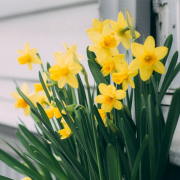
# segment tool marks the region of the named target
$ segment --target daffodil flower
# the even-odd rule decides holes
[[[73,59],[75,55],[76,59],[78,59],[79,62],[81,62],[79,61],[83,59],[83,56],[81,54],[77,54],[76,51],[77,51],[77,47],[76,44],[73,43],[70,48],[67,44],[67,43],[64,42],[63,44],[64,48],[65,46],[66,52],[65,56],[71,56],[67,58]]]
[[[102,30],[102,34],[95,32],[89,32],[88,35],[90,39],[94,44],[95,45],[90,45],[89,48],[90,51],[95,52],[100,63],[104,61],[106,59],[111,58],[111,57],[119,54],[119,53],[116,47],[117,47],[120,42],[120,38],[118,36],[110,34],[112,33],[112,29],[107,25],[105,26],[104,26]]]
[[[16,100],[14,107],[15,105],[15,108],[23,108],[24,112],[24,113],[26,116],[30,115],[30,107],[24,99],[16,92],[11,92],[11,96]],[[34,93],[30,94],[29,92],[29,88],[27,84],[25,83],[21,86],[21,90],[29,99],[29,101],[30,99],[35,106],[36,106],[36,103],[39,95],[38,93]]]
[[[101,94],[102,95],[98,95],[95,99],[95,102],[98,103],[102,104],[101,109],[102,109],[106,112],[111,112],[111,111],[113,107],[119,110],[123,107],[121,102],[119,101],[117,101],[122,99],[126,96],[126,92],[123,90],[116,90],[116,87],[112,85],[107,85],[109,86],[105,85],[107,84],[101,83],[98,88],[99,88],[99,90]]]
[[[64,129],[59,130],[58,132],[61,136],[61,139],[65,139],[69,137],[72,133],[72,132],[68,125],[64,119],[63,117],[61,121],[61,122],[63,125]]]
[[[53,102],[51,102],[51,105],[49,102],[49,108],[47,109],[45,109],[45,111],[49,119],[51,119],[55,116],[57,118],[63,117],[62,116],[62,115],[58,108],[53,105]]]
[[[101,34],[102,32],[103,27],[107,25],[109,26],[110,23],[108,19],[104,21],[102,21],[102,22],[95,18],[94,18],[92,22],[92,25],[93,27],[86,30],[86,33],[93,32],[97,32]]]
[[[121,39],[121,41],[123,45],[126,49],[129,49],[130,47],[130,39],[132,39],[132,36],[130,30],[126,29],[127,27],[127,22],[124,18],[124,16],[122,12],[119,12],[117,22],[116,22],[112,20],[110,20],[111,26],[112,28]],[[139,38],[140,36],[139,32],[135,31],[136,38]]]
[[[106,114],[106,112],[102,109],[98,109],[98,111],[105,126],[106,127],[107,127]]]
[[[124,62],[119,66],[117,66],[117,70],[119,71],[116,73],[114,73],[112,74],[113,80],[116,84],[121,84],[122,82],[122,88],[123,90],[127,90],[128,89],[128,85],[129,83],[132,88],[135,88],[135,85],[132,79],[130,79],[138,74],[138,70],[136,69],[134,69],[134,68],[130,63],[129,68],[127,63],[124,59]]]
[[[116,70],[117,70],[118,67],[121,66],[122,62],[123,64],[124,58],[124,54],[119,54],[115,56],[114,56],[108,60],[103,63],[101,71],[103,75],[103,76],[107,76],[108,75]]]
[[[37,52],[37,48],[30,49],[29,43],[27,42],[24,47],[24,51],[20,50],[17,50],[17,52],[20,56],[18,57],[18,61],[21,65],[26,64],[27,64],[30,70],[32,70],[32,66],[33,62],[35,64],[40,64],[42,63],[40,59],[36,56]]]
[[[154,71],[155,71],[161,74],[165,74],[165,69],[164,65],[159,61],[162,59],[167,55],[168,49],[168,48],[164,46],[155,48],[155,41],[153,37],[152,36],[148,36],[143,45],[136,43],[132,43],[131,48],[132,53],[136,58],[132,61],[131,66],[135,68],[140,69],[140,76],[143,81],[145,81],[149,79],[153,72]]]
[[[56,52],[54,55],[56,61],[56,65],[53,66],[49,69],[50,77],[53,80],[58,81],[58,84],[59,88],[63,88],[66,83],[66,82],[71,86],[74,88],[78,88],[78,82],[74,74],[78,74],[81,70],[82,68],[80,64],[74,63],[73,59],[69,57],[65,56],[64,57],[62,52]]]

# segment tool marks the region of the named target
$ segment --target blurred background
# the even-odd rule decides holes
[[[89,75],[90,85],[93,86],[94,82],[87,65],[86,48],[91,42],[85,32],[86,29],[92,27],[92,18],[102,19],[100,18],[117,20],[118,12],[121,11],[125,14],[125,7],[129,10],[134,19],[136,29],[141,33],[141,37],[137,40],[142,44],[144,35],[145,39],[150,34],[155,37],[157,45],[162,45],[170,32],[174,35],[174,41],[170,56],[177,50],[180,50],[180,39],[179,35],[180,29],[180,15],[179,9],[180,7],[179,0],[98,0],[37,0],[0,0],[0,135],[10,142],[13,138],[16,142],[15,131],[20,123],[19,118],[23,120],[27,127],[31,130],[35,132],[33,121],[30,117],[24,116],[23,109],[14,109],[14,99],[10,96],[10,92],[16,92],[16,86],[13,80],[17,80],[16,81],[20,87],[25,81],[30,87],[31,92],[34,91],[33,83],[39,82],[38,77],[39,65],[33,65],[33,69],[31,72],[25,64],[20,66],[17,60],[18,56],[16,50],[18,49],[22,50],[26,42],[29,42],[31,48],[37,48],[45,67],[47,62],[54,66],[55,62],[53,54],[57,51],[64,50],[62,44],[65,41],[70,47],[72,43],[77,43],[77,52],[82,54],[84,56],[82,63],[87,70]],[[166,116],[168,108],[172,95],[174,89],[180,86],[180,74],[174,81],[171,86],[162,102],[162,106],[165,116]],[[11,170],[4,164],[0,161],[0,175],[5,175],[14,179],[19,180],[22,176]],[[15,156],[11,150],[0,140],[0,147]],[[125,52],[121,45],[119,48],[121,54]],[[172,149],[173,155],[177,152],[173,145]],[[176,139],[174,141],[175,147],[180,141]],[[174,159],[175,163],[180,165],[180,160]],[[180,130],[180,124],[178,128]]]

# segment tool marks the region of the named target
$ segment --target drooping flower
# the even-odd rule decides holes
[[[120,67],[124,60],[124,54],[119,54],[115,56],[114,56],[108,60],[103,63],[102,66],[101,73],[102,71],[103,76],[106,76],[111,73],[118,69],[119,65]]]
[[[26,177],[21,180],[33,180],[31,178],[27,177]]]
[[[64,129],[59,130],[58,132],[61,136],[61,139],[65,139],[69,137],[72,133],[72,132],[68,125],[64,119],[63,117],[61,121],[61,122],[63,125]]]
[[[145,41],[144,44],[145,45],[142,45],[138,43],[132,43],[131,48],[132,53],[136,58],[132,61],[131,66],[135,68],[140,69],[140,76],[143,81],[145,81],[149,79],[153,72],[154,71],[159,72],[157,73],[163,74],[165,73],[165,69],[164,65],[159,61],[165,57],[168,51],[168,48],[164,46],[155,48],[155,41],[153,37],[152,36],[148,36]]]
[[[114,73],[112,74],[113,80],[116,84],[121,84],[122,82],[122,88],[123,90],[127,90],[128,89],[128,85],[129,83],[132,88],[135,88],[135,85],[132,79],[130,79],[138,74],[138,70],[136,69],[134,69],[134,68],[130,63],[129,67],[127,63],[124,59],[124,61],[121,65],[117,67],[118,72],[116,73]]]
[[[51,105],[49,102],[49,108],[45,109],[45,111],[49,119],[51,119],[55,116],[57,118],[63,117],[62,116],[62,115],[58,108],[54,105],[53,106],[53,102],[51,102]]]
[[[50,74],[50,78],[53,80],[58,81],[58,84],[59,88],[63,88],[67,81],[67,83],[74,88],[78,88],[78,82],[74,74],[78,74],[81,70],[82,68],[80,64],[74,63],[73,59],[65,56],[64,57],[62,52],[56,52],[54,55],[56,61],[56,65],[52,66],[49,70]]]
[[[102,21],[102,22],[95,18],[94,18],[92,22],[92,25],[93,27],[86,30],[86,33],[93,32],[97,32],[101,34],[102,32],[103,27],[106,25],[110,26],[109,25],[110,23],[108,19],[104,21]]]
[[[116,90],[116,87],[112,85],[107,85],[109,86],[105,85],[107,84],[101,83],[98,88],[99,88],[99,90],[101,94],[102,95],[98,95],[95,99],[95,102],[98,103],[102,104],[101,109],[102,109],[106,112],[111,112],[111,111],[113,107],[119,110],[123,107],[121,102],[119,101],[117,101],[122,99],[126,96],[126,92],[123,90]]]
[[[112,28],[121,39],[121,41],[123,45],[126,49],[129,49],[130,47],[130,39],[132,39],[132,36],[130,30],[125,29],[127,28],[127,22],[124,18],[124,16],[122,12],[119,12],[117,22],[116,22],[112,20],[110,20],[111,26]],[[135,31],[136,38],[139,38],[140,36],[139,32]]]
[[[119,54],[119,53],[116,47],[117,47],[120,42],[120,38],[116,35],[113,35],[111,34],[113,30],[107,25],[105,26],[104,26],[102,30],[102,34],[95,32],[89,32],[88,35],[90,39],[94,44],[95,45],[90,45],[89,48],[90,51],[95,52],[100,63],[104,61],[106,59],[111,58],[111,57]]]
[[[74,57],[79,61],[83,59],[83,56],[81,54],[77,54],[76,51],[77,51],[77,47],[76,44],[73,43],[70,48],[67,44],[67,43],[64,42],[63,45],[64,46],[66,50],[66,54],[64,55],[69,56],[71,56],[68,58],[73,59],[74,59]]]
[[[17,51],[20,56],[18,57],[18,61],[21,65],[26,64],[27,64],[30,70],[32,70],[32,66],[33,62],[35,64],[40,64],[42,63],[40,59],[36,56],[37,52],[37,48],[30,49],[29,43],[27,42],[24,47],[24,51],[20,50],[17,50]]]
[[[102,109],[98,109],[98,111],[105,126],[106,127],[107,127],[106,114],[106,112]]]
[[[16,100],[15,105],[14,103],[15,108],[23,108],[24,112],[24,113],[26,116],[30,115],[30,107],[24,99],[16,92],[12,92],[10,93],[12,97]],[[29,92],[29,88],[27,84],[28,83],[24,83],[21,87],[21,91],[27,96],[32,103],[36,106],[36,102],[38,101],[38,95],[39,97],[38,93],[34,93],[30,94]]]

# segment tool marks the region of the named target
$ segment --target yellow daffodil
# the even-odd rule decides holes
[[[64,119],[63,117],[61,121],[61,122],[63,125],[64,129],[59,130],[58,132],[61,136],[61,139],[65,139],[69,137],[72,133],[72,132],[68,125]]]
[[[113,107],[119,110],[123,107],[121,102],[119,101],[117,101],[122,99],[126,96],[126,92],[123,90],[116,90],[116,87],[112,85],[107,85],[109,86],[105,85],[107,84],[101,83],[98,88],[99,88],[99,90],[101,94],[102,95],[98,95],[95,99],[95,102],[98,103],[102,104],[101,110],[102,108],[105,112],[109,112],[111,111]]]
[[[115,69],[116,71],[118,67],[121,66],[121,65],[124,60],[124,54],[120,54],[118,55],[117,55],[111,58],[107,61],[104,62],[102,67],[101,71],[104,77],[105,76],[106,76],[111,73],[115,71]]]
[[[41,104],[44,109],[45,107],[48,103],[48,99],[44,91],[42,91],[42,94],[38,96],[38,100],[36,100],[40,103],[38,104]]]
[[[90,39],[94,44],[89,46],[89,50],[96,53],[98,61],[101,63],[102,62],[106,59],[111,58],[111,57],[119,54],[119,53],[116,47],[117,47],[120,42],[120,38],[118,36],[110,34],[112,33],[112,29],[107,25],[105,26],[104,26],[102,30],[102,34],[95,32],[89,32],[88,35]]]
[[[105,25],[109,25],[110,23],[108,19],[104,21],[102,21],[102,22],[95,18],[94,18],[92,22],[92,25],[93,27],[86,30],[86,33],[93,32],[103,33],[102,32],[102,30]]]
[[[116,73],[114,73],[112,74],[113,80],[116,84],[121,84],[122,82],[122,88],[123,90],[127,90],[128,89],[128,85],[129,83],[131,87],[134,88],[135,88],[135,85],[132,79],[130,78],[136,76],[138,74],[138,70],[136,69],[134,69],[134,68],[130,63],[129,68],[127,63],[124,59],[124,61],[121,65],[117,67],[118,72]]]
[[[37,57],[36,56],[37,52],[37,48],[30,49],[29,43],[26,43],[24,47],[24,51],[20,50],[17,50],[17,51],[20,56],[18,57],[18,61],[21,65],[26,64],[27,64],[30,70],[32,70],[32,63],[36,64],[40,64],[42,63],[40,59]]]
[[[123,45],[126,49],[129,49],[130,47],[130,39],[132,39],[132,36],[130,30],[126,29],[127,27],[127,23],[122,12],[119,12],[117,22],[116,22],[112,20],[110,20],[111,26],[112,28],[121,39],[121,41]],[[136,30],[135,32],[136,38],[139,38],[140,36],[140,35]]]
[[[98,109],[98,111],[105,126],[106,127],[107,127],[106,114],[106,112],[102,109]]]
[[[24,113],[26,116],[30,115],[30,107],[24,99],[16,92],[11,92],[11,96],[16,100],[14,107],[15,105],[15,108],[23,108],[24,112]],[[29,88],[27,84],[25,83],[21,86],[21,90],[29,99],[29,101],[30,99],[35,106],[38,99],[38,95],[39,97],[38,93],[35,93],[29,94]]]
[[[56,64],[57,65],[52,66],[49,70],[50,74],[50,78],[53,80],[58,81],[58,84],[59,88],[63,88],[67,81],[67,83],[74,88],[78,88],[78,82],[74,74],[78,74],[81,69],[82,69],[81,65],[78,64],[73,62],[73,59],[65,56],[64,57],[62,52],[60,53],[57,52],[53,55],[55,56]]]
[[[27,177],[26,177],[21,180],[33,180],[31,178]]]
[[[49,108],[47,109],[45,109],[45,111],[49,119],[52,119],[55,115],[56,118],[60,118],[62,115],[58,108],[57,107],[53,107],[55,106],[51,104],[53,104],[53,102],[50,104],[49,102]]]
[[[71,56],[68,58],[72,59],[76,58],[78,61],[79,63],[81,59],[82,61],[83,57],[81,54],[77,54],[76,51],[77,51],[77,47],[76,44],[73,43],[71,46],[71,48],[68,47],[70,46],[66,45],[68,44],[64,42],[63,45],[64,46],[66,50],[66,54],[64,55],[69,56]]]
[[[168,51],[168,48],[164,46],[155,48],[155,41],[153,37],[152,36],[148,36],[143,45],[136,43],[132,43],[131,48],[132,53],[136,58],[132,61],[131,66],[138,69],[140,68],[140,76],[143,81],[145,81],[149,79],[153,72],[153,70],[161,74],[164,74],[165,72],[165,68],[163,64],[159,61],[165,57]]]

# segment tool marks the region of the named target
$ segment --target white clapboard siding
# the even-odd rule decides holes
[[[17,59],[18,55],[16,51],[18,49],[23,49],[25,42],[29,42],[31,48],[37,48],[40,55],[45,66],[46,66],[46,62],[50,62],[51,66],[55,64],[53,53],[57,51],[64,50],[62,44],[63,42],[67,42],[69,46],[73,43],[77,43],[77,51],[84,56],[82,63],[88,71],[90,83],[90,85],[95,84],[90,72],[88,69],[86,53],[86,47],[91,44],[92,44],[85,32],[86,29],[92,27],[92,18],[98,18],[98,3],[92,3],[86,4],[87,3],[77,6],[71,6],[64,8],[57,9],[49,11],[44,11],[40,13],[32,14],[26,14],[23,16],[18,16],[14,18],[8,18],[0,19],[0,48],[1,56],[0,65],[1,69],[0,74],[0,123],[9,125],[17,127],[18,120],[18,116],[25,121],[25,124],[32,130],[34,130],[33,120],[29,117],[25,117],[22,109],[14,109],[14,99],[10,96],[10,92],[16,91],[15,86],[13,79],[16,79],[20,87],[23,82],[27,82],[30,87],[31,91],[34,91],[33,83],[38,82],[38,72],[40,69],[40,65],[33,65],[33,69],[31,72],[26,65],[19,65]],[[28,12],[31,12],[29,8]]]

